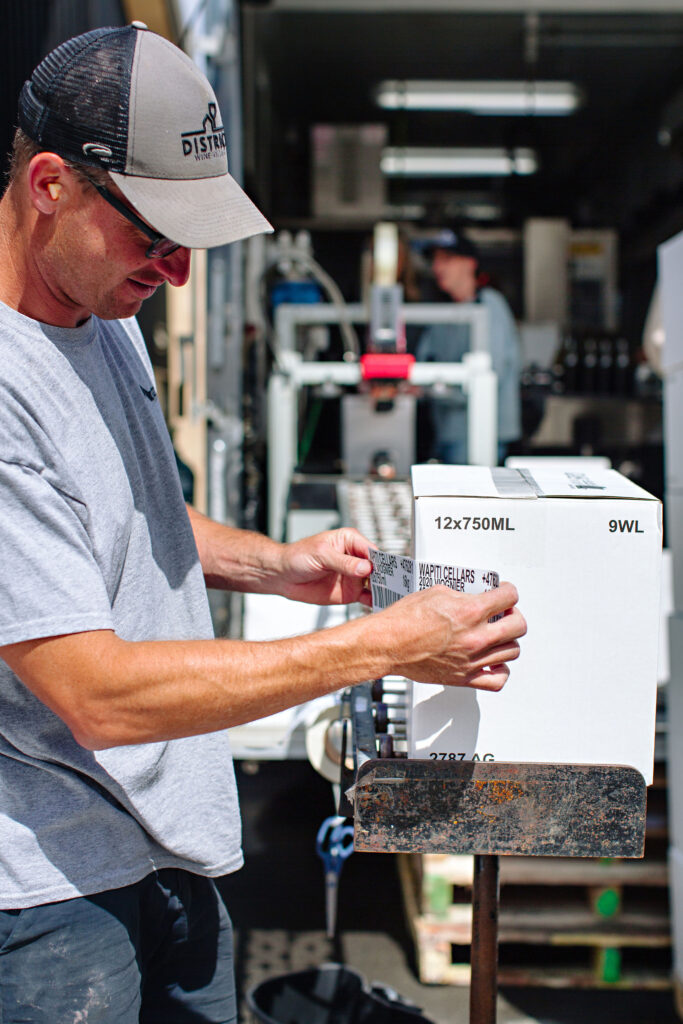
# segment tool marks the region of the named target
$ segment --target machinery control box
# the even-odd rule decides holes
[[[414,502],[414,555],[417,561],[490,568],[519,589],[519,606],[529,627],[505,687],[499,693],[413,682],[409,723],[409,756],[420,758],[578,764],[629,765],[639,769],[648,784],[652,781],[656,709],[662,532],[661,502],[614,470],[509,469],[472,466],[420,465],[412,467]]]

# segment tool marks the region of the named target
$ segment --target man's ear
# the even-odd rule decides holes
[[[62,158],[56,154],[49,152],[40,152],[31,159],[28,166],[27,183],[29,199],[34,208],[41,213],[49,215],[55,213],[63,202],[69,198],[75,185],[75,180],[68,170]]]

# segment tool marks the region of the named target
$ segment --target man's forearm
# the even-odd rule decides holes
[[[218,730],[262,717],[367,678],[374,678],[388,670],[387,635],[369,615],[337,627],[305,636],[267,642],[250,642],[225,640],[125,642],[109,631],[94,631],[4,647],[3,657],[36,695],[65,721],[80,744],[92,749],[165,740]]]
[[[278,573],[283,545],[261,534],[222,525],[210,519],[188,505],[188,511],[207,587],[218,589],[228,589],[241,592],[270,593]]]
[[[205,580],[208,587],[254,593],[276,594],[300,601],[322,605],[361,602],[369,605],[369,594],[364,585],[372,569],[369,559],[369,542],[353,529],[330,530],[289,544],[280,544],[263,535],[218,524],[188,507]]]
[[[425,682],[500,690],[509,674],[507,663],[519,655],[518,639],[527,630],[523,617],[514,606],[518,593],[505,582],[497,589],[478,595],[461,595],[441,586],[411,594],[381,612],[360,617],[336,627],[300,637],[266,642],[215,640],[183,641],[124,641],[107,629],[20,642],[0,648],[0,655],[25,685],[66,723],[80,744],[93,749],[163,740],[218,730],[262,717],[363,680],[394,673]]]

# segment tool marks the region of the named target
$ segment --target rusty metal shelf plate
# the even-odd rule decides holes
[[[397,759],[374,759],[365,762],[357,771],[354,799],[355,850],[371,852],[468,853],[486,855],[534,855],[576,857],[643,857],[645,830],[646,788],[643,778],[635,768],[593,765],[555,765],[489,762],[439,762]]]

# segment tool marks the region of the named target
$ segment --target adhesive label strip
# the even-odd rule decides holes
[[[444,585],[455,591],[467,594],[483,593],[499,586],[499,576],[497,572],[414,560],[407,556],[397,555],[378,550],[371,550],[370,554],[373,570],[370,580],[373,605],[373,610],[382,610],[409,594],[439,584]]]

